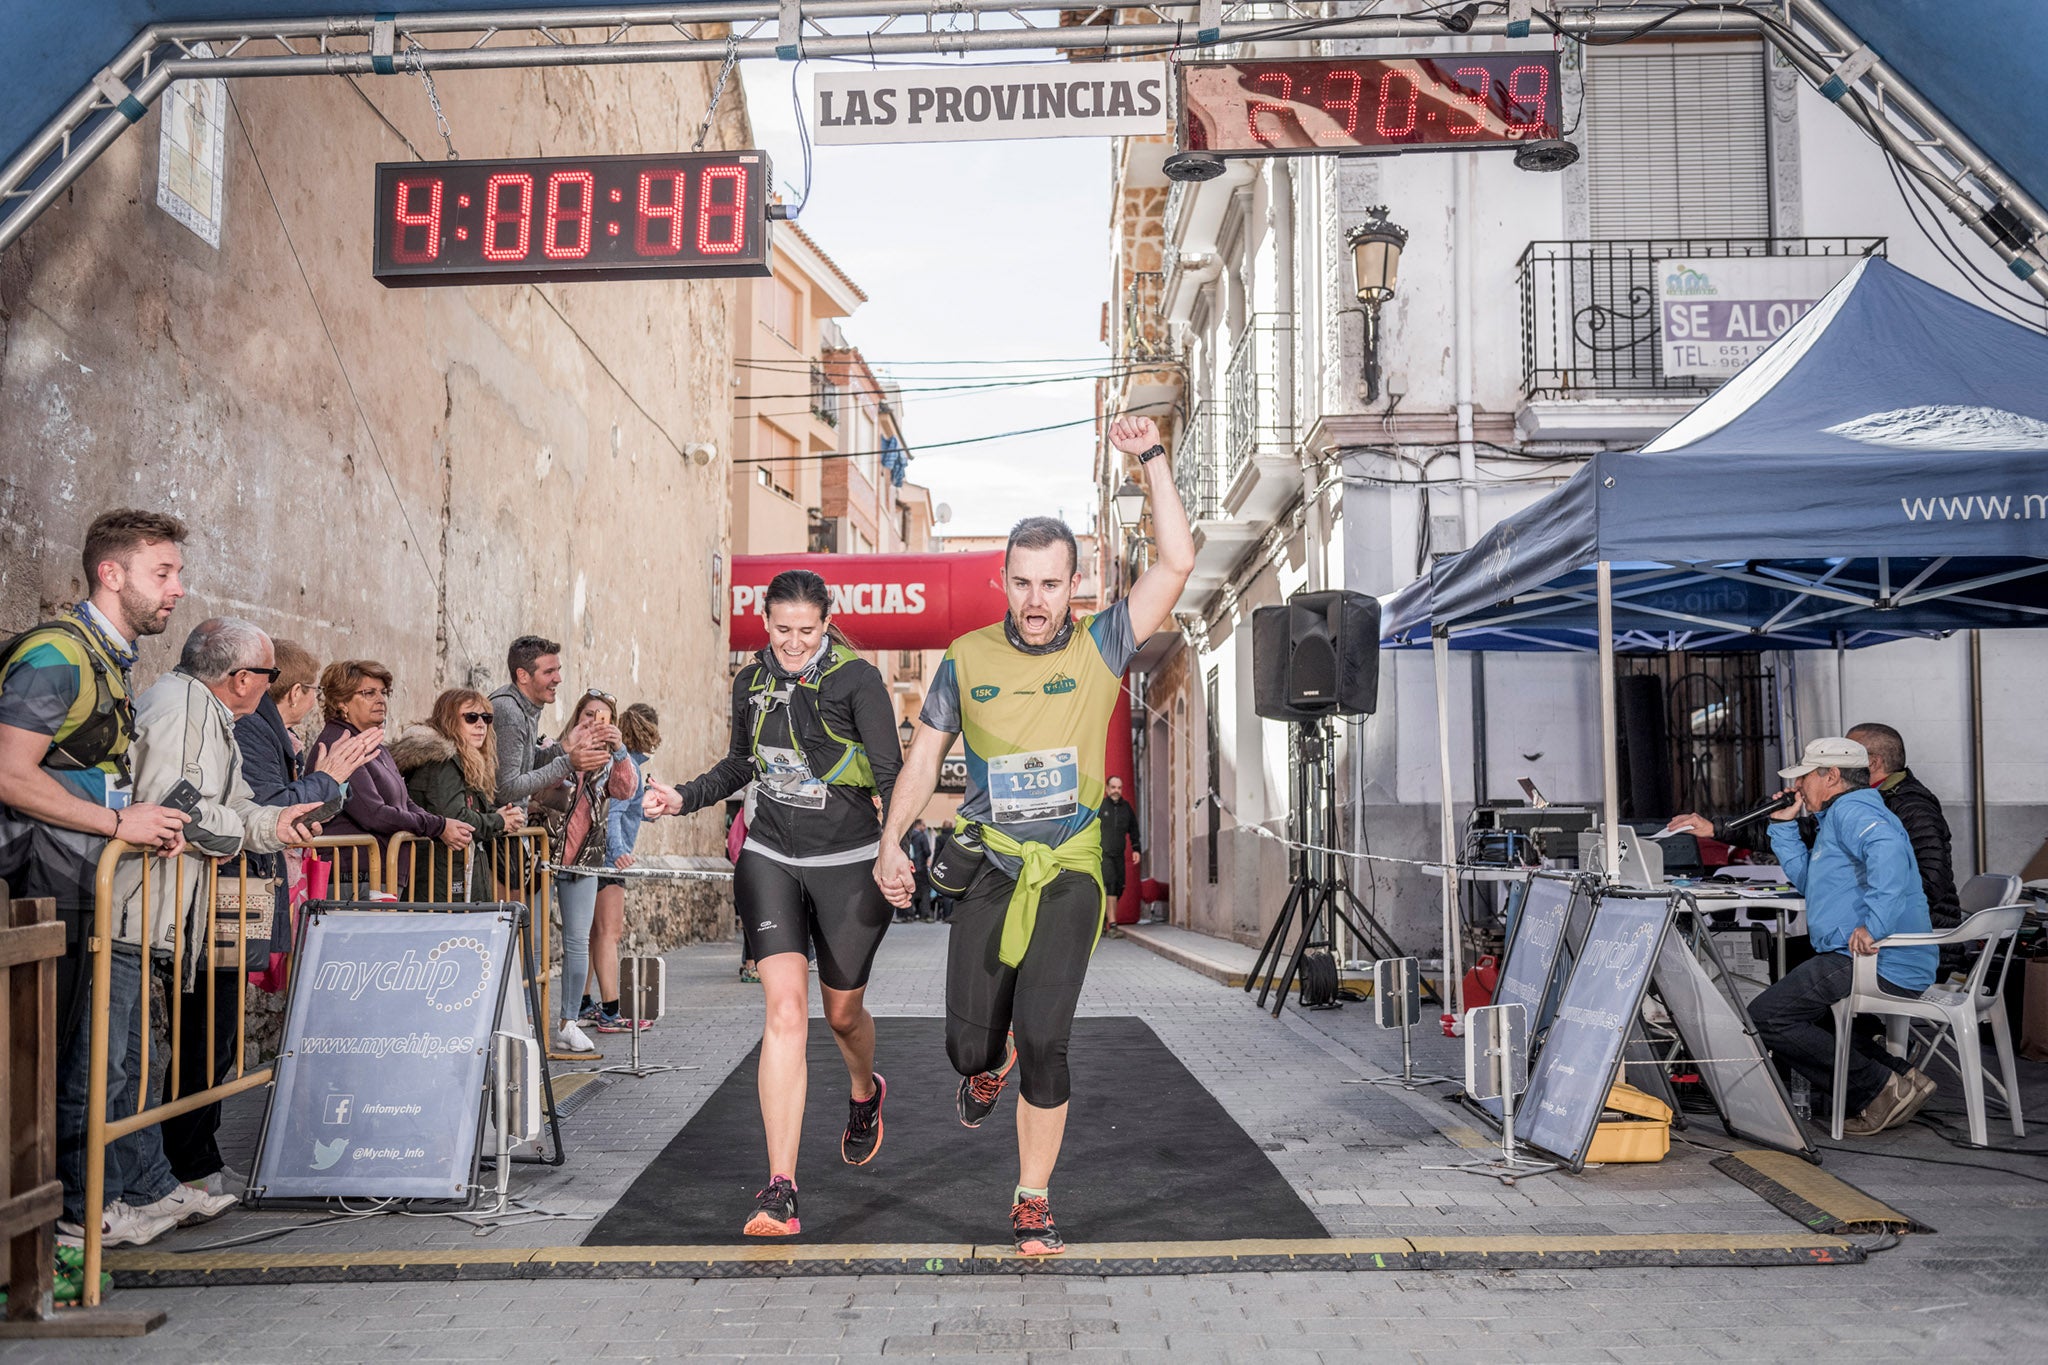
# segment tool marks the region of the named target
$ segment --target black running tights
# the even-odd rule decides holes
[[[1034,935],[1021,964],[1013,969],[999,962],[999,942],[1015,881],[989,864],[954,908],[951,919],[947,983],[947,1047],[954,1070],[965,1076],[1002,1066],[1007,1036],[1014,1032],[1022,1099],[1040,1109],[1065,1105],[1070,1095],[1068,1052],[1072,1025],[1102,911],[1102,893],[1093,876],[1062,870],[1041,894]]]

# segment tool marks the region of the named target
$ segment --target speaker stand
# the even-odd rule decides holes
[[[1270,1013],[1277,1018],[1309,948],[1333,949],[1336,924],[1344,923],[1356,941],[1380,958],[1403,956],[1387,930],[1356,898],[1338,867],[1338,856],[1330,851],[1333,831],[1338,827],[1333,765],[1330,761],[1334,737],[1329,719],[1296,722],[1293,770],[1289,893],[1244,985],[1246,993],[1259,984],[1258,1007],[1264,1009],[1278,984]],[[1275,983],[1272,975],[1298,915],[1301,925],[1284,973]]]

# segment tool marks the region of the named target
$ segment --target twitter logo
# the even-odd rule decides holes
[[[339,1137],[330,1142],[316,1142],[314,1146],[313,1167],[318,1170],[327,1170],[334,1166],[342,1157],[346,1149],[348,1141],[347,1137]]]

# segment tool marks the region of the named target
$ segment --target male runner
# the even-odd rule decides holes
[[[1069,606],[1078,579],[1077,546],[1070,528],[1054,518],[1025,518],[1010,533],[1005,559],[1006,619],[955,640],[935,677],[893,795],[874,876],[894,905],[907,906],[915,888],[914,870],[900,843],[934,790],[942,759],[958,733],[966,736],[968,787],[953,837],[986,847],[986,861],[953,910],[947,979],[948,1053],[959,1074],[958,1111],[964,1125],[977,1128],[995,1106],[1014,1064],[1021,1075],[1017,1118],[1020,1170],[1011,1214],[1018,1254],[1049,1256],[1065,1249],[1049,1212],[1048,1186],[1061,1147],[1069,1100],[1068,1044],[1079,993],[1103,917],[1102,854],[1097,816],[1105,798],[1105,739],[1125,668],[1141,642],[1167,621],[1195,562],[1193,537],[1153,420],[1123,416],[1109,428],[1114,448],[1138,456],[1150,499],[1158,560],[1131,587],[1126,597],[1077,624]]]

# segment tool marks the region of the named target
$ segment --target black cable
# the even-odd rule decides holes
[[[791,85],[792,105],[800,143],[803,167],[803,187],[797,205],[788,211],[787,218],[794,222],[807,204],[812,184],[812,147],[798,86],[798,74],[804,61],[800,56],[791,69]]]
[[[441,586],[426,555],[425,545],[413,526],[407,499],[401,495],[391,470],[318,299],[278,202],[270,186],[238,102],[229,90],[229,103],[250,154],[252,165],[271,205],[282,236],[288,248],[356,413],[392,495],[417,557],[432,587],[439,593]],[[448,627],[466,654],[476,657],[463,638],[458,621],[452,615],[444,617]]]
[[[1092,415],[1069,421],[941,442],[921,442],[917,448],[919,452],[951,447],[976,444],[1065,429],[1096,422],[1098,418]],[[801,463],[881,455],[881,450],[825,452],[815,454],[778,457],[760,457],[733,460],[734,465]]]
[[[1917,183],[1917,176],[1903,166],[1889,148],[1879,145],[1891,178],[1915,226],[1943,260],[1959,271],[1975,291],[2002,314],[2030,327],[2040,328],[2040,321],[2021,317],[1986,291],[1985,284],[2017,302],[2034,306],[2048,306],[2048,301],[2029,297],[2009,289],[1984,273],[1968,256],[1941,221],[1941,210],[1929,205],[1909,187],[1908,180]],[[1944,250],[1921,218],[1922,208],[1927,209],[1949,250]]]

